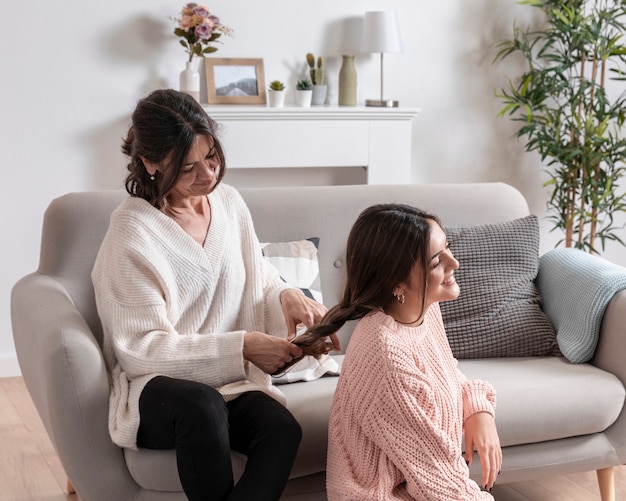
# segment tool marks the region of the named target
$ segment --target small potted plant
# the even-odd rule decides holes
[[[313,86],[312,105],[323,105],[326,99],[327,87],[324,83],[324,72],[323,68],[324,60],[321,56],[316,59],[312,53],[306,53],[306,59]]]
[[[303,79],[298,81],[296,85],[296,102],[298,106],[303,107],[311,107],[312,95],[313,91],[311,81],[307,79]]]
[[[269,85],[269,103],[271,107],[284,107],[285,93],[284,91],[285,87],[284,83],[278,80],[272,80]]]

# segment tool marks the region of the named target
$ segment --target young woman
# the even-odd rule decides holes
[[[310,326],[319,321],[327,310],[297,289],[290,289],[263,258],[247,207],[235,189],[221,183],[227,167],[214,122],[193,98],[173,90],[158,90],[138,102],[122,151],[130,158],[126,187],[130,196],[115,210],[92,273],[98,311],[103,325],[104,353],[111,380],[109,430],[115,444],[127,448],[176,449],[178,471],[184,492],[190,500],[277,500],[282,493],[300,442],[301,428],[284,405],[284,397],[271,383],[270,373],[303,353],[287,339],[293,338],[298,322]],[[235,486],[231,464],[231,448],[247,454],[246,471]]]
[[[341,302],[330,310],[319,325],[312,327],[297,343],[307,353],[323,352],[326,347],[325,336],[338,330],[346,321],[359,319],[347,349],[331,411],[327,472],[328,500],[420,500],[439,501],[493,499],[489,493],[501,468],[502,456],[494,418],[495,394],[487,382],[467,380],[458,369],[448,344],[438,302],[457,299],[460,290],[453,274],[459,265],[450,251],[445,234],[436,218],[413,207],[397,204],[372,206],[362,212],[351,230],[347,247],[347,281]],[[473,460],[476,449],[482,468],[480,487],[470,479],[468,466]]]

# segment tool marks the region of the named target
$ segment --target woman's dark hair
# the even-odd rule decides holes
[[[199,103],[189,95],[169,89],[155,91],[139,101],[132,115],[132,122],[127,135],[122,145],[122,151],[131,158],[127,167],[129,172],[125,183],[126,189],[131,196],[143,198],[157,208],[168,210],[167,198],[178,181],[186,157],[198,136],[211,136],[220,164],[216,186],[221,182],[226,170],[226,164],[222,147],[216,133],[218,126],[217,122],[210,118]],[[156,173],[153,180],[143,164],[141,157],[154,164],[164,167]]]
[[[423,272],[423,297],[426,298],[426,274],[430,261],[429,251],[430,231],[429,219],[440,224],[437,217],[414,207],[402,204],[378,204],[370,207],[361,212],[352,228],[348,238],[346,256],[346,280],[341,302],[328,311],[320,323],[310,328],[293,342],[306,354],[318,357],[330,351],[331,347],[326,337],[338,331],[347,321],[359,319],[373,311],[387,308],[394,300],[393,291],[399,284],[408,280],[414,265],[418,263]]]

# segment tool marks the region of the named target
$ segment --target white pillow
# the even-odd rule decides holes
[[[272,380],[274,384],[283,384],[301,381],[313,381],[325,375],[332,376],[338,376],[340,372],[340,367],[336,360],[331,355],[323,355],[319,360],[311,356],[306,356],[291,367],[285,373],[273,376]]]
[[[299,288],[309,297],[323,304],[319,272],[317,253],[320,238],[314,237],[309,239],[287,242],[261,243],[262,250],[265,257],[279,272],[281,278],[291,286]]]
[[[263,255],[278,271],[282,279],[290,285],[299,288],[309,297],[323,304],[317,254],[320,238],[314,237],[307,239],[287,242],[261,243]],[[327,354],[318,359],[311,356],[306,356],[288,369],[286,373],[273,377],[273,383],[282,384],[300,381],[312,381],[326,375],[339,375],[340,368],[336,361]],[[302,328],[300,334],[306,329]]]

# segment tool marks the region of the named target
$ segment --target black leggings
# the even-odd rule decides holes
[[[260,391],[248,392],[227,403],[215,389],[201,383],[160,376],[151,380],[142,391],[139,402],[140,420],[137,441],[139,447],[151,449],[176,449],[178,473],[185,493],[190,501],[222,500],[271,501],[279,499],[286,483],[301,439],[301,427],[290,412],[273,398]],[[230,452],[231,448],[248,456],[245,471],[235,487]]]

